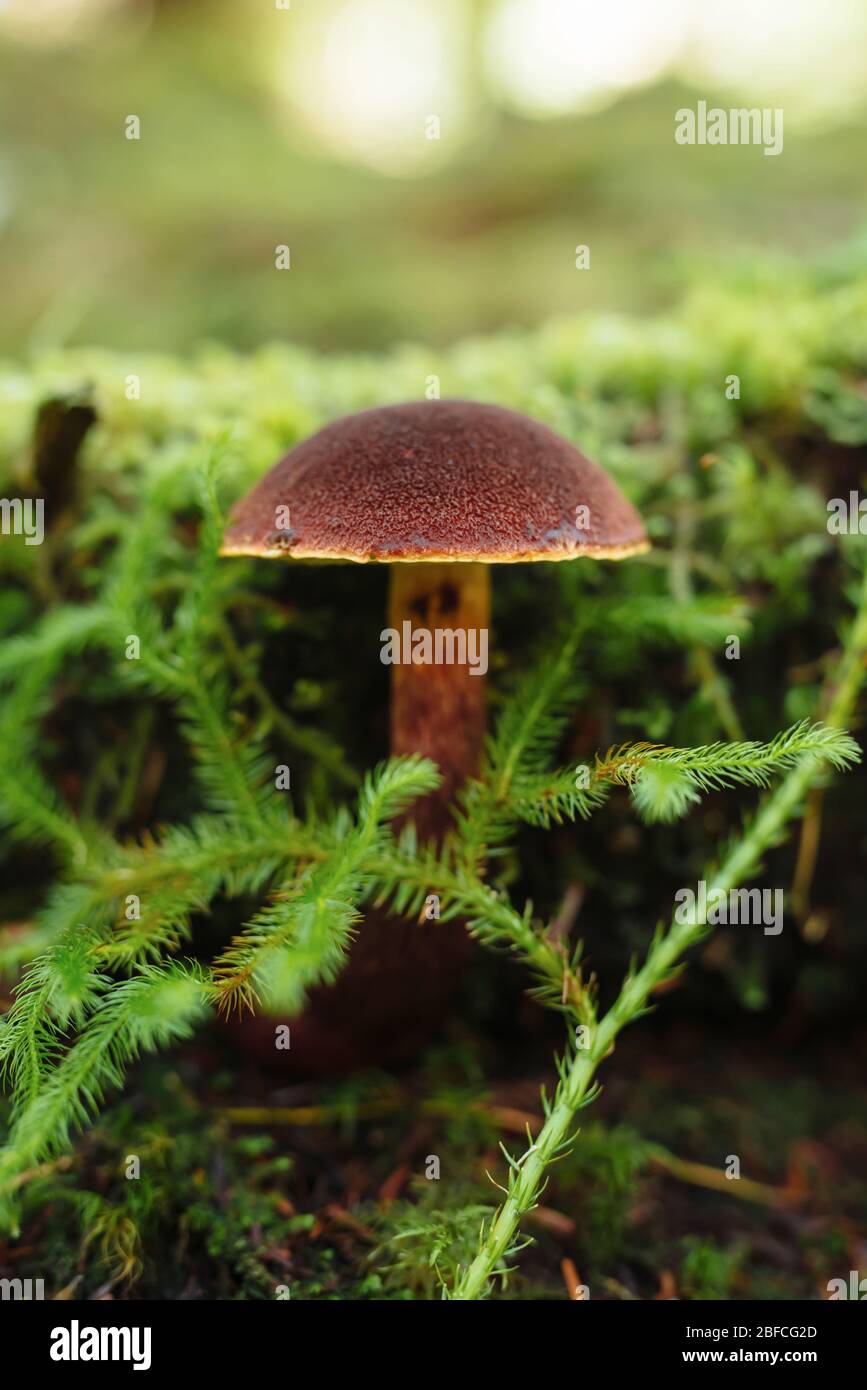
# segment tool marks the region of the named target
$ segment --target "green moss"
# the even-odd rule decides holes
[[[339,968],[364,894],[376,890],[410,913],[441,874],[450,911],[470,918],[480,939],[525,963],[541,1000],[567,1012],[571,1029],[596,1009],[588,972],[547,933],[573,883],[587,888],[580,926],[608,991],[685,884],[736,835],[753,790],[811,749],[844,766],[855,756],[844,734],[802,727],[774,739],[783,720],[814,719],[831,657],[850,618],[861,538],[828,535],[826,502],[860,480],[867,274],[855,263],[848,274],[767,272],[690,294],[678,310],[649,321],[586,317],[459,343],[437,353],[409,345],[381,355],[326,356],[282,345],[244,357],[211,347],[188,361],[75,350],[0,371],[0,493],[47,494],[48,536],[44,547],[0,546],[0,799],[7,827],[0,963],[8,975],[38,962],[0,1036],[18,1099],[13,1142],[0,1163],[11,1225],[20,1169],[59,1160],[139,1052],[185,1037],[230,978],[210,971],[220,953],[245,987],[292,1000]],[[495,577],[496,656],[491,671],[492,742],[485,776],[470,790],[447,862],[391,839],[388,820],[432,784],[434,769],[412,761],[369,773],[385,752],[383,668],[369,654],[385,600],[382,569],[218,561],[220,512],[298,438],[343,411],[421,394],[432,372],[446,393],[497,400],[545,420],[600,459],[642,509],[657,548],[636,564],[507,567]],[[161,1136],[134,1115],[128,1145],[152,1154],[146,1183],[122,1181],[100,1128],[75,1153],[103,1176],[78,1198],[71,1169],[54,1171],[51,1202],[79,1213],[81,1246],[51,1249],[64,1278],[84,1277],[158,1288],[148,1250],[195,1246],[197,1274],[223,1297],[271,1297],[281,1272],[261,1254],[310,1236],[291,1296],[431,1296],[469,1258],[490,1193],[477,1175],[499,1132],[483,1104],[485,1075],[522,1059],[515,997],[528,980],[485,960],[468,988],[467,1033],[431,1063],[425,1077],[460,1184],[419,1187],[375,1224],[379,1255],[313,1240],[306,1203],[282,1212],[277,1194],[294,1176],[267,1133],[241,1140],[194,1112]],[[839,937],[833,956],[796,929],[774,944],[720,934],[691,972],[692,1007],[742,1027],[746,1004],[759,1018],[795,987],[799,1013],[822,1025],[856,1007],[865,961],[857,933]],[[559,1178],[584,1267],[615,1281],[618,1260],[636,1260],[642,1289],[651,1285],[632,1224],[646,1157],[631,1124],[652,1130],[652,1113],[607,1132],[588,1126]],[[345,1143],[364,1142],[369,1095],[388,1093],[392,1078],[350,1078],[328,1098],[331,1126]],[[683,1275],[694,1296],[735,1285],[745,1269],[726,1244],[689,1247]],[[59,424],[89,400],[97,414],[81,450],[32,446],[36,416],[48,399]],[[704,1161],[711,1125],[703,1096],[669,1099],[668,1127]],[[824,802],[831,855],[854,846],[845,784]],[[269,771],[291,756],[296,809],[270,795]],[[589,798],[576,793],[574,767],[599,755],[606,772]],[[691,746],[692,764],[666,750],[616,751],[625,737]],[[767,1145],[785,1129],[772,1097],[758,1131]],[[144,885],[142,918],[125,916],[129,885]],[[559,1286],[532,1264],[526,1288]],[[141,660],[124,659],[127,635],[141,637]],[[725,379],[736,367],[742,394],[727,400]],[[127,399],[129,373],[140,378],[140,399]],[[737,664],[724,651],[733,635],[742,643]],[[562,828],[595,811],[577,835]],[[207,1166],[221,1152],[222,1177]]]
[[[683,1254],[680,1272],[681,1289],[686,1297],[697,1300],[708,1299],[713,1300],[728,1299],[732,1297],[736,1280],[747,1253],[745,1244],[739,1242],[725,1248],[710,1238],[687,1237],[682,1241]]]

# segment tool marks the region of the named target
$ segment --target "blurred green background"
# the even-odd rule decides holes
[[[0,352],[16,358],[74,343],[179,352],[210,338],[244,349],[277,338],[328,348],[375,348],[406,339],[441,345],[469,333],[536,324],[555,314],[604,309],[649,312],[678,299],[684,281],[750,273],[756,261],[849,257],[867,243],[867,4],[862,0],[734,0],[723,7],[700,0],[610,0],[602,7],[571,0],[0,0]],[[718,106],[783,107],[783,154],[770,158],[757,146],[682,147],[674,141],[675,111],[703,99]],[[278,245],[291,247],[291,271],[274,268]],[[590,270],[575,269],[577,244],[590,246]],[[140,117],[141,139],[125,138],[129,115]]]

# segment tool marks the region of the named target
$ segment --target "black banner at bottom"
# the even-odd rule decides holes
[[[440,1355],[448,1374],[464,1359],[449,1335],[485,1335],[487,1352],[514,1347],[521,1335],[554,1334],[559,1362],[565,1357],[584,1372],[591,1367],[664,1374],[678,1366],[700,1372],[705,1367],[811,1368],[826,1378],[857,1366],[867,1322],[863,1310],[836,1302],[584,1302],[582,1307],[497,1300],[472,1310],[441,1304],[390,1303],[388,1314],[378,1314],[376,1304],[296,1301],[289,1299],[266,1302],[120,1302],[0,1301],[0,1329],[6,1354],[14,1347],[26,1347],[28,1370],[53,1380],[101,1379],[104,1372],[145,1375],[183,1374],[216,1375],[272,1373],[280,1367],[315,1357],[333,1373],[341,1354],[357,1363],[362,1339],[368,1339],[374,1326],[381,1337],[413,1333],[426,1380]],[[332,1338],[339,1329],[341,1340],[318,1341],[321,1332]]]

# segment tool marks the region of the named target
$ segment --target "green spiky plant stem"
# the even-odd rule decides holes
[[[477,1256],[458,1274],[448,1297],[467,1302],[484,1297],[496,1275],[505,1273],[510,1257],[521,1248],[518,1236],[521,1218],[537,1204],[546,1182],[547,1168],[567,1147],[577,1112],[597,1096],[596,1069],[613,1048],[620,1031],[646,1012],[652,992],[673,976],[685,952],[709,933],[704,914],[697,914],[688,922],[673,921],[665,933],[657,932],[642,969],[628,975],[614,1004],[590,1032],[590,1046],[568,1051],[561,1066],[559,1083],[540,1132],[520,1160],[507,1157],[511,1172],[505,1200],[482,1235]],[[817,773],[817,757],[808,753],[765,801],[708,881],[708,902],[714,890],[731,891],[757,871],[763,854],[780,840],[787,825],[797,814]],[[825,718],[829,726],[839,728],[848,720],[864,679],[867,654],[867,572],[865,568],[858,608],[835,675],[834,692]]]

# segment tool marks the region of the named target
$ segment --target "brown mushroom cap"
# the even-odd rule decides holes
[[[570,444],[539,423],[502,407],[459,400],[416,402],[372,409],[335,421],[294,448],[234,507],[222,554],[371,561],[471,561],[487,563],[571,559],[582,555],[618,559],[648,549],[643,521],[609,476]],[[289,529],[278,529],[279,507],[289,508]],[[577,508],[587,508],[587,526],[576,526]]]

